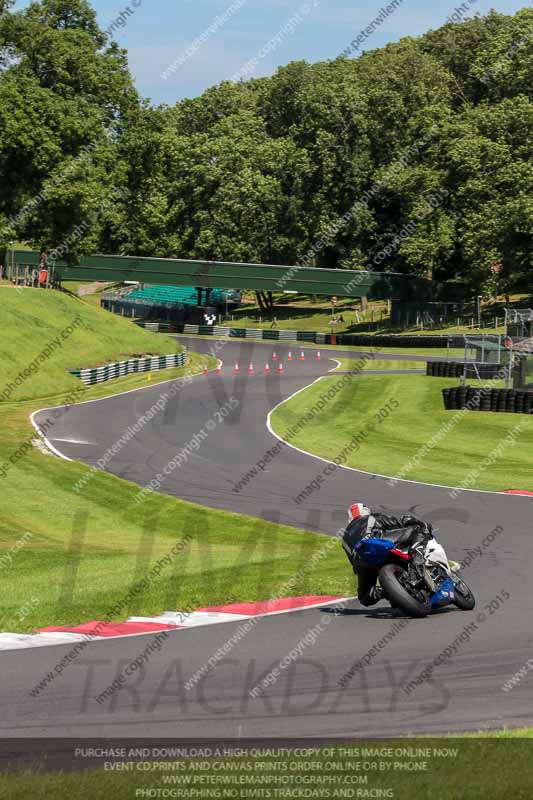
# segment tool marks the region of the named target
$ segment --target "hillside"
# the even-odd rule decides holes
[[[179,346],[171,339],[139,329],[127,321],[58,292],[34,290],[20,292],[0,287],[0,319],[2,335],[0,346],[0,392],[78,317],[82,323],[23,384],[16,397],[0,403],[0,567],[2,578],[2,602],[0,606],[0,630],[29,631],[52,624],[70,624],[101,618],[109,607],[127,595],[141,563],[155,562],[187,533],[196,539],[180,568],[180,581],[169,571],[137,598],[135,608],[124,609],[123,619],[132,613],[155,614],[169,608],[182,608],[273,596],[312,556],[323,544],[322,537],[244,516],[207,509],[155,492],[140,506],[135,501],[139,486],[99,470],[76,493],[75,484],[90,471],[86,464],[65,461],[46,454],[35,446],[36,436],[28,416],[39,407],[63,403],[67,393],[77,400],[90,400],[146,385],[147,374],[136,374],[84,389],[78,380],[68,376],[65,368],[137,352],[174,353]],[[354,587],[351,575],[341,568],[344,556],[337,548],[300,579],[293,592],[304,594],[307,590],[345,593]],[[214,368],[215,360],[191,352],[189,366],[152,373],[152,383],[201,372],[204,365]],[[213,567],[206,566],[205,549],[210,549]],[[248,563],[242,564],[242,552],[250,552]],[[146,552],[147,530],[152,544]],[[73,574],[73,556],[78,565]]]
[[[134,325],[130,321],[102,310],[64,293],[34,289],[19,291],[6,287],[0,287],[0,327],[2,334],[0,341],[0,409],[3,403],[37,398],[70,392],[79,386],[79,380],[68,373],[69,369],[94,366],[138,354],[148,353],[161,355],[179,352],[180,346],[170,337],[156,336]]]

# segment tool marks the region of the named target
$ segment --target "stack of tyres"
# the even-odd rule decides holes
[[[457,394],[459,388],[455,387],[450,389],[449,400],[449,408],[452,410],[456,410],[458,407],[458,398]]]
[[[455,387],[451,396],[452,398],[452,408],[455,409],[459,409],[460,407],[459,388],[461,387]]]
[[[485,391],[482,387],[478,387],[473,389],[472,395],[472,399],[471,401],[473,410],[478,410],[476,411],[482,410],[482,403],[485,395]]]
[[[480,410],[480,406],[483,392],[482,388],[469,387],[469,390],[467,400],[468,407],[473,410]]]
[[[533,414],[533,391],[512,390],[504,389],[490,389],[486,387],[458,386],[442,390],[444,406],[446,410],[455,410],[468,408],[473,411]]]
[[[491,390],[487,389],[483,389],[480,405],[480,411],[490,412],[491,408]]]
[[[467,394],[469,387],[464,386],[460,386],[457,391],[458,403],[457,407],[460,409],[464,409],[466,404]]]
[[[497,412],[506,412],[507,408],[507,400],[508,390],[500,390],[498,395],[497,406]]]

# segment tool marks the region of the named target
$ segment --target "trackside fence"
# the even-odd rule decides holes
[[[73,375],[81,379],[85,385],[92,385],[104,382],[133,373],[157,371],[174,367],[184,367],[187,363],[187,352],[184,351],[180,353],[163,356],[151,356],[140,358],[132,358],[126,361],[118,362],[95,368],[71,370],[69,372]]]
[[[348,345],[369,347],[446,348],[464,348],[464,335],[394,335],[335,334],[303,331],[268,329],[259,329],[241,328],[212,325],[200,325],[158,322],[146,322],[142,320],[138,320],[134,323],[148,330],[156,332],[173,333],[277,341],[299,341],[319,344]]]

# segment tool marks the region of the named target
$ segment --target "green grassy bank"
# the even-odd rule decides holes
[[[459,486],[468,480],[468,487],[498,491],[510,488],[533,490],[533,460],[530,455],[533,438],[533,417],[524,415],[476,412],[459,415],[448,428],[455,412],[444,410],[441,393],[443,388],[456,385],[457,379],[428,377],[421,375],[362,375],[354,377],[328,404],[323,413],[316,415],[290,442],[311,453],[334,460],[359,431],[364,433],[363,440],[346,457],[345,465],[367,471],[431,483]],[[328,389],[341,379],[333,375],[320,381],[281,406],[272,416],[272,425],[278,435],[297,423]],[[484,459],[491,457],[497,447],[516,431],[517,424],[522,426],[511,446],[502,446],[493,464],[483,465]],[[379,362],[370,362],[369,370]],[[388,413],[381,410],[391,405]]]
[[[209,510],[157,493],[138,503],[139,487],[99,470],[76,492],[76,484],[89,470],[82,463],[62,461],[26,445],[36,438],[28,417],[35,409],[73,401],[94,399],[147,385],[147,375],[132,375],[86,389],[66,369],[118,359],[136,353],[170,353],[180,349],[175,340],[140,329],[125,320],[58,292],[37,290],[7,291],[0,298],[1,355],[0,364],[0,394],[59,336],[59,344],[0,406],[0,468],[1,507],[0,512],[0,565],[3,591],[0,603],[0,629],[12,631],[29,631],[52,624],[71,624],[99,618],[128,595],[133,582],[139,580],[185,536],[191,537],[187,547],[120,616],[155,614],[164,610],[243,600],[267,599],[281,590],[286,595],[313,592],[329,594],[354,592],[353,579],[337,544],[309,570],[310,559],[325,546],[325,538],[239,515]],[[216,360],[191,353],[189,367],[152,373],[151,384],[200,372],[206,363],[212,369]],[[76,318],[81,321],[67,336],[63,334]],[[14,455],[26,446],[21,456]]]

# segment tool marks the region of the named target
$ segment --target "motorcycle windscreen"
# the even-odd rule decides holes
[[[368,538],[359,543],[356,548],[357,556],[366,566],[379,567],[383,565],[387,559],[390,551],[394,546],[394,542],[390,540],[381,538]]]

